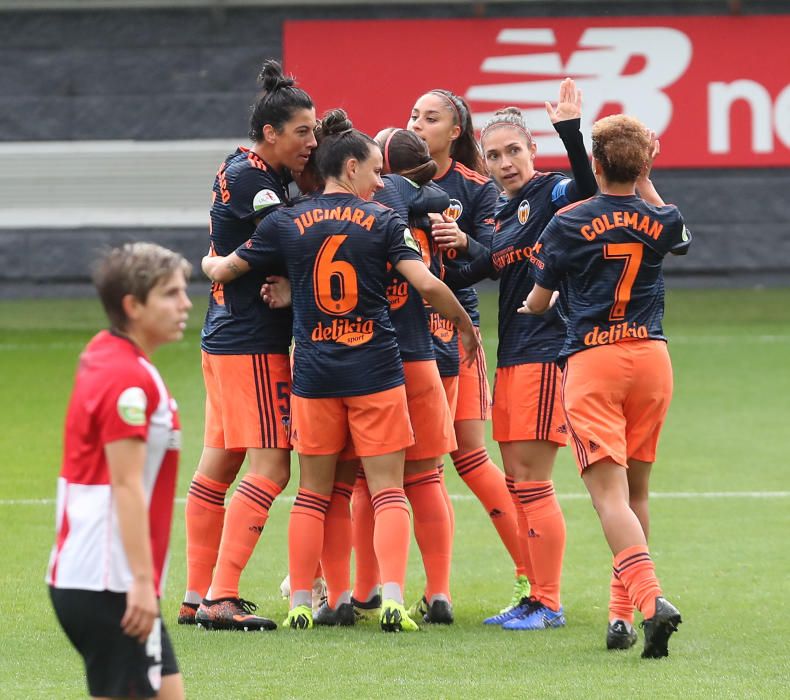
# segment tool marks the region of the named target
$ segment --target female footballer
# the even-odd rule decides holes
[[[259,298],[261,284],[275,268],[250,275],[229,284],[213,284],[201,340],[206,399],[204,448],[188,494],[186,508],[187,552],[187,588],[178,623],[197,623],[206,628],[252,630],[275,629],[274,621],[255,615],[256,605],[239,598],[239,580],[266,523],[270,507],[290,478],[290,459],[287,426],[290,391],[289,352],[292,320],[290,311],[272,310]],[[286,201],[283,177],[286,169],[302,171],[314,146],[315,111],[310,97],[283,74],[277,61],[265,61],[259,78],[262,91],[253,108],[250,123],[251,148],[239,147],[220,167],[214,182],[210,230],[211,250],[220,256],[231,252],[251,237],[258,223]],[[249,459],[248,471],[237,487],[225,512],[224,496],[237,475],[246,453]]]
[[[567,422],[581,476],[591,496],[613,555],[613,571],[631,602],[643,615],[644,659],[668,656],[668,640],[681,621],[680,613],[663,595],[647,545],[646,518],[642,524],[631,498],[643,499],[646,514],[649,475],[672,392],[672,370],[662,326],[664,304],[663,259],[668,254],[686,254],[692,239],[677,208],[664,203],[648,179],[652,151],[650,134],[637,119],[619,114],[597,121],[592,132],[593,168],[602,194],[559,211],[540,237],[534,250],[535,284],[524,303],[523,313],[544,313],[554,305],[559,290],[560,303],[567,318],[567,333],[559,358],[564,365],[563,398]],[[636,632],[627,620],[610,620],[607,636],[608,648],[628,648],[636,642]]]
[[[442,221],[433,224],[433,238],[444,254],[444,264],[449,269],[468,259],[470,246],[476,242],[485,248],[489,248],[493,231],[493,214],[497,196],[496,188],[485,171],[476,140],[469,107],[463,99],[447,90],[435,89],[420,96],[413,106],[407,127],[427,143],[431,157],[439,166],[434,182],[447,192],[451,199]],[[491,400],[483,351],[472,367],[459,367],[456,340],[452,331],[437,315],[431,314],[430,321],[437,361],[454,415],[454,423],[458,449],[451,455],[458,474],[483,505],[514,563],[517,578],[512,598],[518,602],[526,593],[524,583],[527,570],[519,545],[517,515],[502,472],[489,457],[485,445],[485,421],[491,417]],[[472,287],[456,290],[456,294],[477,326],[479,322],[477,294]]]
[[[310,590],[322,547],[325,515],[333,488],[337,458],[349,436],[365,470],[374,505],[374,543],[382,581],[381,628],[386,631],[416,630],[402,603],[410,533],[408,508],[403,488],[404,450],[414,442],[408,415],[402,363],[391,321],[386,293],[388,263],[397,269],[418,291],[457,326],[469,362],[480,348],[471,320],[447,287],[430,273],[405,222],[392,210],[368,201],[381,187],[382,154],[375,142],[343,121],[325,118],[322,126],[326,132],[317,164],[326,182],[324,193],[266,218],[250,241],[225,258],[204,257],[203,269],[214,281],[227,282],[254,267],[262,267],[276,260],[285,263],[291,283],[295,339],[291,436],[301,461],[300,486],[289,523],[289,567],[292,607],[284,624],[296,629],[313,626]]]
[[[565,522],[553,487],[552,474],[558,447],[567,445],[567,431],[560,396],[561,373],[555,363],[565,336],[565,324],[556,312],[539,318],[516,314],[524,295],[532,286],[530,259],[539,236],[558,208],[593,195],[597,188],[580,132],[581,94],[571,79],[563,80],[556,107],[546,102],[548,114],[566,148],[574,178],[558,173],[542,173],[535,169],[536,144],[519,110],[513,107],[498,111],[481,131],[481,145],[488,170],[503,190],[495,216],[495,230],[489,255],[477,259],[463,268],[448,269],[448,284],[469,284],[488,276],[499,278],[499,340],[493,410],[493,437],[499,444],[508,482],[517,510],[522,554],[528,568],[529,594],[484,622],[501,625],[507,630],[533,630],[562,626],[566,623],[560,597],[560,583],[565,545]]]

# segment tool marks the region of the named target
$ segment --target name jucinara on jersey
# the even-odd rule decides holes
[[[303,212],[293,220],[297,227],[300,234],[304,234],[306,230],[315,224],[326,221],[336,220],[339,221],[348,221],[358,225],[370,232],[375,222],[375,218],[373,214],[368,214],[364,211],[355,207],[344,206],[346,207],[337,206],[333,208],[317,208]]]
[[[626,227],[645,234],[653,239],[658,240],[664,228],[663,224],[652,219],[648,216],[637,212],[615,211],[592,218],[592,222],[581,227],[580,232],[587,241],[594,241],[597,236],[614,229]]]

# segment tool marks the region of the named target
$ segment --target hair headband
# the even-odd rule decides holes
[[[529,143],[532,143],[533,139],[530,131],[523,126],[514,122],[502,120],[503,121],[496,121],[484,127],[480,134],[481,143],[487,132],[499,127],[511,127],[523,133]]]
[[[458,121],[459,125],[463,128],[463,120],[458,106],[456,105],[455,100],[452,99],[451,95],[439,89],[434,89],[429,92],[432,94],[438,95],[445,99],[449,103],[456,114]]]
[[[389,161],[389,146],[392,139],[398,129],[393,129],[390,133],[385,142],[383,150],[384,162],[384,166],[386,171],[391,172],[391,169]]]

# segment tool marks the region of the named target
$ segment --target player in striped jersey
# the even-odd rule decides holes
[[[565,335],[565,324],[556,312],[541,318],[516,314],[524,295],[533,286],[530,258],[537,239],[558,208],[594,194],[597,188],[580,133],[581,95],[570,78],[562,82],[556,107],[547,104],[548,114],[566,148],[573,173],[573,179],[559,173],[546,173],[535,170],[536,145],[519,111],[513,107],[499,111],[486,123],[481,134],[481,144],[488,169],[503,189],[495,216],[496,224],[490,253],[459,270],[448,270],[448,283],[474,283],[487,276],[499,278],[499,340],[494,398],[493,437],[498,442],[513,498],[518,509],[519,533],[524,559],[528,563],[530,590],[518,603],[485,620],[489,624],[501,624],[507,630],[532,630],[565,625],[565,619],[560,597],[560,584],[565,543],[565,523],[551,480],[558,447],[567,445],[567,429],[560,398],[560,371],[555,363]]]
[[[187,587],[178,623],[198,623],[205,628],[252,630],[276,628],[273,621],[255,614],[255,605],[239,597],[239,579],[264,529],[271,505],[290,479],[290,456],[287,429],[290,395],[290,370],[289,353],[292,320],[290,311],[272,310],[260,300],[260,287],[272,270],[263,270],[226,285],[213,284],[201,339],[203,373],[206,386],[205,446],[187,495],[186,516],[187,544]],[[302,170],[314,146],[315,111],[310,97],[283,74],[277,61],[266,61],[259,78],[263,90],[252,111],[250,125],[251,149],[240,148],[226,159],[215,178],[210,218],[211,252],[221,256],[231,252],[251,236],[258,223],[287,201],[283,178],[285,169]],[[246,454],[249,468],[235,489],[225,512],[225,494],[238,473]]]
[[[469,251],[474,248],[489,249],[494,225],[494,210],[497,197],[496,187],[486,174],[474,133],[470,110],[464,100],[447,90],[435,89],[420,96],[413,106],[407,128],[425,140],[439,169],[434,182],[447,192],[452,200],[441,221],[433,226],[434,239],[442,251],[446,268],[459,266],[469,258]],[[483,505],[513,561],[516,575],[512,600],[519,601],[526,593],[526,567],[519,544],[517,514],[502,471],[490,459],[485,446],[485,421],[491,417],[491,399],[482,347],[476,363],[470,367],[459,366],[457,344],[452,328],[432,313],[431,324],[437,361],[454,415],[454,424],[458,448],[451,456],[459,475]],[[477,294],[472,287],[455,292],[475,323],[479,325]]]
[[[382,165],[381,151],[370,138],[338,121],[330,125],[327,117],[322,127],[329,132],[319,151],[319,167],[327,182],[323,193],[289,209],[284,209],[262,223],[251,240],[226,259],[204,257],[204,270],[215,280],[226,281],[274,258],[285,261],[292,284],[295,338],[292,416],[292,438],[301,460],[300,488],[291,516],[289,531],[289,562],[292,608],[285,623],[295,629],[313,626],[309,588],[322,548],[325,516],[333,489],[337,457],[351,435],[355,452],[361,457],[372,492],[375,515],[374,541],[382,579],[383,600],[380,624],[385,631],[417,629],[402,604],[409,535],[408,514],[403,486],[403,455],[413,438],[406,405],[402,363],[389,317],[386,290],[386,262],[392,264],[427,298],[458,325],[466,353],[472,359],[479,345],[471,321],[449,290],[428,271],[407,226],[394,211],[367,201],[382,185],[379,175]]]
[[[434,356],[434,348],[427,322],[426,307],[421,297],[402,275],[393,268],[388,286],[390,312],[404,366],[406,391],[410,417],[415,433],[415,444],[406,450],[404,487],[413,512],[415,536],[420,550],[426,574],[423,620],[430,623],[451,624],[453,620],[449,583],[452,547],[452,528],[446,493],[436,468],[443,455],[455,450],[456,446],[451,414]],[[448,207],[449,198],[443,190],[430,182],[438,167],[430,156],[425,143],[414,132],[391,128],[380,132],[376,139],[382,150],[384,166],[384,188],[376,193],[375,199],[398,212],[409,224],[414,237],[420,245],[424,261],[440,277],[441,261],[438,249],[432,239],[429,214],[437,215]],[[360,612],[378,607],[378,572],[372,540],[373,513],[364,472],[356,480],[353,497],[353,535],[356,564],[353,603]]]
[[[176,406],[149,356],[161,345],[182,339],[190,304],[185,290],[191,266],[179,255],[152,243],[135,243],[110,251],[97,266],[93,279],[111,326],[93,337],[81,355],[66,418],[63,461],[58,483],[56,538],[49,562],[47,581],[58,620],[85,663],[88,688],[92,697],[153,697],[174,700],[184,697],[183,683],[159,607],[168,556],[180,442],[180,427]]]
[[[668,656],[668,641],[682,619],[677,609],[664,598],[647,545],[648,526],[647,503],[649,477],[672,392],[672,370],[662,326],[664,306],[663,258],[668,254],[686,254],[692,239],[676,206],[665,205],[648,178],[653,155],[658,152],[648,131],[636,118],[616,114],[596,122],[592,132],[593,167],[601,190],[600,195],[560,210],[541,235],[530,258],[535,270],[535,285],[524,303],[523,313],[544,313],[552,307],[558,296],[567,321],[567,334],[559,356],[564,367],[563,401],[579,471],[590,494],[614,558],[607,648],[624,650],[635,644],[637,635],[631,623],[635,605],[644,616],[644,659]]]

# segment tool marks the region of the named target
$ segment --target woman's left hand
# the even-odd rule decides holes
[[[562,121],[581,118],[582,96],[582,91],[576,85],[573,79],[569,78],[565,78],[560,85],[559,99],[555,108],[549,102],[545,102],[545,107],[552,124]]]

